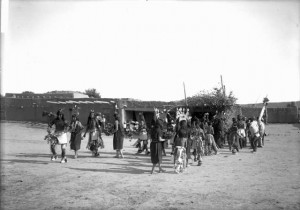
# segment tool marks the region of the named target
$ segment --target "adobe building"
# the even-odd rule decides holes
[[[89,96],[85,94],[79,92],[69,91],[61,91],[63,92],[53,93],[47,93],[39,94],[33,93],[35,94],[25,93],[6,93],[5,96],[6,98],[10,98],[27,99],[57,99],[57,98],[61,99],[80,98],[89,98]]]
[[[74,93],[52,94],[19,94],[7,93],[5,98],[1,98],[1,120],[16,121],[27,121],[47,123],[49,119],[41,114],[44,112],[51,112],[55,114],[58,109],[63,109],[66,120],[70,120],[73,109],[78,109],[80,121],[85,124],[91,110],[104,114],[107,122],[113,123],[114,119],[113,116],[115,112],[118,112],[122,123],[130,121],[140,121],[140,113],[143,113],[146,122],[149,126],[154,116],[154,107],[163,110],[169,110],[170,115],[175,118],[177,107],[186,107],[183,103],[179,101],[168,102],[160,101],[144,101],[127,98],[89,98],[84,94],[73,92]],[[268,113],[268,123],[299,123],[299,108],[298,104],[288,107],[273,107],[270,102],[267,109]],[[234,118],[238,114],[248,117],[258,116],[261,110],[261,107],[253,107],[239,106],[235,106],[231,114]],[[216,112],[215,108],[203,105],[204,106],[189,106],[190,116],[200,118],[206,113],[210,113],[211,118]]]
[[[16,121],[25,121],[40,122],[47,123],[49,119],[47,117],[43,116],[43,112],[53,112],[55,115],[58,109],[62,109],[66,120],[71,120],[71,116],[75,108],[79,111],[79,116],[80,120],[84,123],[86,121],[89,114],[92,109],[96,112],[100,112],[105,115],[107,120],[113,120],[112,117],[115,111],[115,106],[116,100],[112,99],[98,99],[85,97],[83,98],[73,98],[77,96],[61,95],[54,95],[50,98],[46,97],[46,98],[43,97],[17,98],[17,94],[16,97],[6,97],[1,99],[1,120]]]

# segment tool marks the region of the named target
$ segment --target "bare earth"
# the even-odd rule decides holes
[[[257,154],[252,154],[250,148],[245,148],[237,155],[232,155],[227,148],[220,150],[220,155],[204,157],[203,165],[199,167],[195,162],[188,169],[187,173],[179,174],[174,173],[169,149],[167,149],[168,156],[163,158],[163,166],[168,172],[150,174],[151,166],[150,156],[135,154],[137,150],[131,146],[134,142],[127,139],[124,140],[125,159],[112,158],[115,154],[112,148],[112,136],[104,137],[105,149],[102,149],[100,157],[92,157],[90,152],[85,149],[87,141],[83,139],[78,159],[73,159],[73,151],[67,150],[68,158],[68,163],[62,165],[59,161],[51,162],[49,145],[43,140],[46,133],[45,125],[40,124],[1,122],[1,209],[132,209],[236,209],[300,209],[300,124],[275,124],[267,125],[267,134],[264,148],[259,148]]]

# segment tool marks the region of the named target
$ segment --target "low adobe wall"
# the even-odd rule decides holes
[[[298,118],[298,108],[296,107],[288,107],[286,108],[267,108],[267,122],[270,123],[297,123],[299,119]],[[261,108],[247,107],[243,107],[241,108],[242,112],[242,115],[248,117],[258,117],[261,111]]]
[[[49,119],[42,116],[43,111],[53,112],[55,115],[58,109],[62,109],[66,120],[70,121],[72,113],[69,108],[73,108],[75,104],[60,104],[46,103],[51,100],[47,99],[22,99],[10,98],[6,98],[1,101],[1,120],[18,121],[23,121],[42,122],[47,123]],[[100,112],[106,116],[106,122],[113,122],[114,120],[113,115],[115,111],[115,106],[110,103],[102,103],[104,104],[96,103],[88,103],[86,104],[82,103],[76,105],[81,108],[79,110],[79,115],[80,121],[84,124],[86,124],[87,120],[90,110],[94,110],[96,112]],[[75,101],[105,101],[109,102],[109,100],[101,99],[88,99],[69,99]],[[68,99],[59,99],[61,102],[68,101]],[[54,99],[50,101],[55,101]]]

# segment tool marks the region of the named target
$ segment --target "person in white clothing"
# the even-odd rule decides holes
[[[251,138],[250,142],[253,149],[253,152],[256,152],[257,148],[257,146],[260,136],[259,131],[259,127],[258,123],[255,118],[255,117],[251,118],[250,119],[251,123],[250,124],[250,131],[251,135],[250,140]]]
[[[66,154],[66,150],[68,139],[67,141],[67,136],[66,132],[67,132],[68,125],[64,118],[64,115],[61,109],[57,111],[57,115],[55,119],[49,123],[49,127],[48,128],[50,134],[50,130],[54,124],[55,126],[55,130],[53,134],[57,139],[56,144],[54,144],[51,145],[51,150],[52,154],[51,159],[53,161],[57,159],[57,155],[55,149],[56,145],[57,144],[61,145],[61,152],[62,150],[61,157],[61,163],[66,163],[67,161]]]

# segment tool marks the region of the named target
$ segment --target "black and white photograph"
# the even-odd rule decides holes
[[[93,0],[1,0],[1,63],[0,152],[1,180],[0,209],[7,210],[174,210],[259,210],[300,209],[300,0]]]

